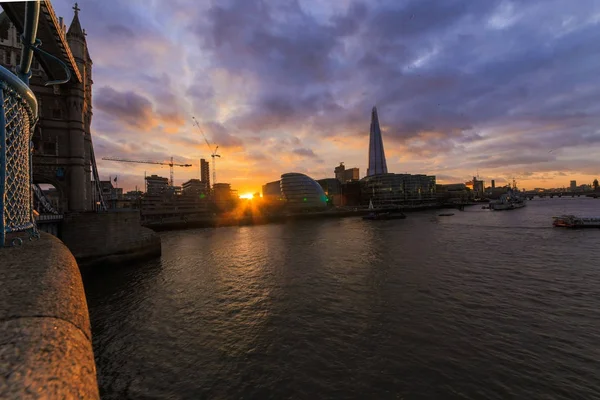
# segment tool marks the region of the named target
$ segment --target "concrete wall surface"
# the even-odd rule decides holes
[[[78,266],[72,254],[59,239],[42,232],[40,240],[24,241],[23,246],[0,249],[0,399],[99,399],[99,395],[91,337],[91,331],[86,299]]]
[[[80,266],[86,266],[112,262],[117,263],[153,257],[159,257],[161,253],[161,245],[160,236],[153,231],[140,225],[140,211],[120,211],[99,213],[92,212],[69,214],[65,216],[62,228],[62,239],[76,258]]]

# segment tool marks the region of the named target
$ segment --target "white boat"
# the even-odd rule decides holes
[[[509,189],[507,193],[501,195],[499,200],[494,201],[489,203],[489,208],[494,211],[507,210],[511,210],[520,208],[525,207],[526,203],[526,198],[520,196],[519,192]]]
[[[554,221],[553,222],[553,227],[579,228],[600,228],[600,217],[579,217],[572,215],[564,215],[557,217],[553,217]]]

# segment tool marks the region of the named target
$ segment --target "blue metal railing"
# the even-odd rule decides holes
[[[30,88],[12,73],[6,69],[0,66],[0,223],[3,227],[0,231],[0,246],[6,246],[6,235],[14,232],[29,231],[30,238],[37,236],[32,209],[31,182],[31,136],[32,128],[37,121],[37,101]],[[11,245],[22,244],[22,238],[16,237],[11,240]]]
[[[31,65],[34,52],[61,64],[66,72],[66,79],[49,82],[45,85],[64,83],[70,81],[70,71],[63,62],[39,48],[41,42],[36,38],[40,6],[39,1],[30,1],[25,3],[25,15],[21,64],[16,68],[17,76],[0,65],[0,247],[6,246],[7,236],[21,232],[29,234],[30,240],[39,236],[36,228],[33,214],[31,137],[38,118],[38,105],[35,95],[28,85],[31,74]],[[22,244],[21,234],[10,238],[10,245]]]

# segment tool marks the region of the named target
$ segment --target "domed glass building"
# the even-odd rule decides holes
[[[281,192],[288,208],[297,209],[325,209],[327,206],[327,198],[321,186],[313,179],[303,174],[297,173],[289,173],[281,175],[280,186]]]

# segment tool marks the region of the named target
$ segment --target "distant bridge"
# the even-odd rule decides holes
[[[547,197],[551,198],[558,197],[558,198],[565,197],[580,197],[584,196],[597,198],[600,197],[600,192],[570,192],[566,191],[548,192],[534,192],[530,191],[523,194],[528,198],[532,199],[535,197],[543,198]]]

